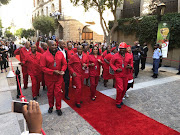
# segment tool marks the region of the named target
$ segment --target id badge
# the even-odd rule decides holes
[[[56,62],[54,62],[54,67],[56,67]]]
[[[95,70],[97,70],[97,66],[95,66]]]
[[[124,68],[124,64],[122,64],[123,69]]]

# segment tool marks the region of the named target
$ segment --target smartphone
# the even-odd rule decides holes
[[[22,108],[24,105],[28,105],[29,103],[30,102],[25,102],[17,101],[13,100],[12,103],[12,112],[18,113],[22,113]]]

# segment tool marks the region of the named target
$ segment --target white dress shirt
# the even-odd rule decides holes
[[[65,60],[66,58],[66,56],[65,49],[62,50],[59,46],[59,50],[63,53]]]

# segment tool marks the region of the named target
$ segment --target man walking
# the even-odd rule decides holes
[[[122,100],[126,92],[128,83],[128,69],[132,69],[133,67],[133,61],[132,56],[128,53],[126,53],[127,44],[125,42],[121,42],[123,43],[120,43],[119,48],[119,53],[116,53],[112,58],[110,62],[110,65],[111,67],[114,71],[114,75],[116,82],[116,89],[117,93],[116,100],[116,104],[117,108],[121,108],[121,104],[122,106],[123,104]]]
[[[14,53],[16,55],[20,55],[20,62],[22,63],[26,57],[31,51],[30,46],[30,42],[27,41],[25,44],[25,47],[20,46],[18,50],[17,48]],[[28,77],[27,64],[25,64],[23,65],[22,66],[23,79],[24,85],[24,89],[27,89],[28,83]]]
[[[56,109],[57,113],[59,116],[62,115],[61,108],[62,90],[63,76],[65,73],[67,67],[67,63],[62,53],[63,52],[57,51],[57,45],[55,41],[51,40],[48,42],[49,48],[43,55],[42,55],[40,63],[42,70],[44,73],[44,77],[46,85],[48,90],[47,95],[48,96],[49,108],[48,113],[52,113],[54,104],[54,96],[56,100]]]

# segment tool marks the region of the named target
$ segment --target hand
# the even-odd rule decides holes
[[[87,68],[86,67],[88,66],[84,63],[83,62],[83,67]]]
[[[103,62],[99,59],[98,58],[98,62],[102,63]]]
[[[120,72],[123,70],[120,68],[119,68],[115,71]]]
[[[126,67],[126,69],[132,69],[131,65],[128,64]]]
[[[30,133],[41,133],[42,123],[42,115],[40,110],[39,103],[35,101],[29,101],[31,102],[27,105],[24,105],[23,108],[23,113],[24,117],[26,120],[28,127]]]
[[[96,64],[92,63],[91,62],[91,66],[94,66]]]
[[[76,77],[77,76],[75,72],[71,75],[74,77]]]
[[[54,70],[53,73],[57,75],[60,75],[60,71],[56,70]]]
[[[61,74],[59,75],[64,75],[66,73],[63,71],[58,72]]]

